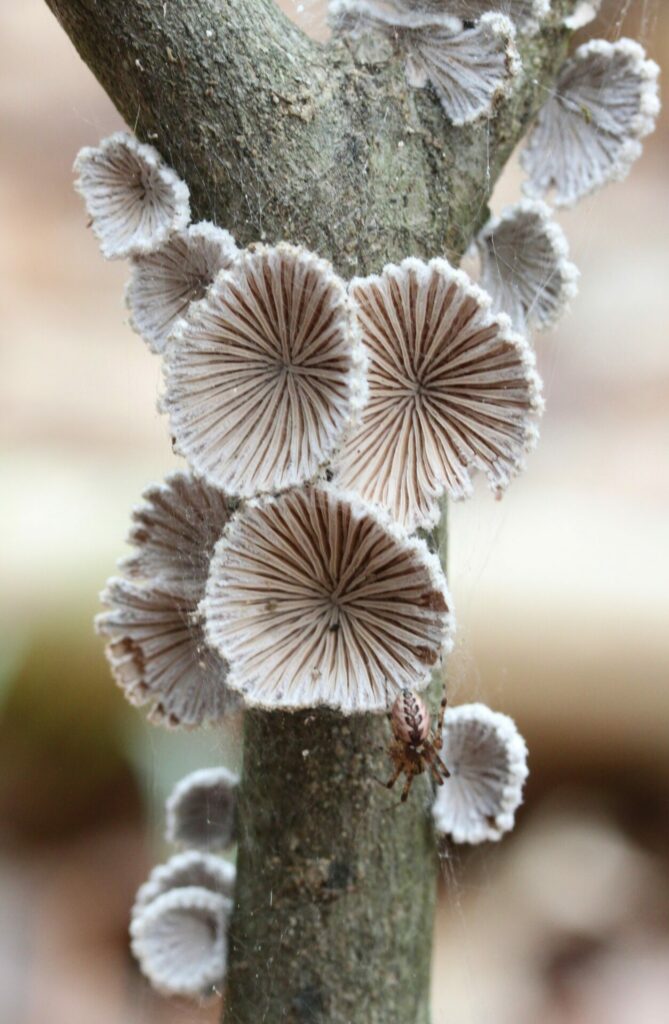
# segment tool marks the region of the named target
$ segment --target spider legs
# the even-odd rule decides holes
[[[408,775],[400,798],[400,802],[403,803],[408,799],[409,793],[415,776],[412,774]]]
[[[390,789],[394,786],[402,772],[402,766],[400,765],[395,768],[395,769],[391,777],[388,781],[382,784],[387,788]]]
[[[444,780],[450,777],[450,772],[439,756],[438,751],[441,745],[434,744],[425,748],[423,755],[424,759],[428,764],[432,775],[438,785],[442,785]]]

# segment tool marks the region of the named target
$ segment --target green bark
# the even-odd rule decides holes
[[[379,270],[386,261],[445,254],[456,262],[487,215],[487,201],[499,173],[553,80],[569,42],[556,10],[536,37],[518,39],[525,72],[492,121],[464,128],[450,126],[432,92],[407,88],[401,62],[394,53],[367,64],[342,42],[322,47],[304,37],[269,0],[46,0],[136,135],[155,144],[191,188],[194,219],[208,218],[230,229],[242,245],[260,239],[300,242],[331,260],[344,276]],[[244,770],[241,790],[237,904],[232,923],[225,1024],[429,1024],[429,982],[436,867],[428,814],[429,788],[421,778],[404,806],[376,780],[388,776],[386,719],[318,711],[290,714],[253,711],[246,715]],[[445,555],[445,523],[431,542]]]

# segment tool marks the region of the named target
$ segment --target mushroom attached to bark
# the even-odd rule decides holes
[[[641,139],[653,131],[659,107],[658,90],[658,65],[646,58],[644,49],[632,40],[622,39],[615,43],[597,39],[579,47],[561,69],[554,92],[539,112],[536,124],[521,155],[521,163],[528,176],[523,188],[530,196],[541,196],[553,190],[556,206],[570,206],[608,182],[624,178],[642,151]]]
[[[527,748],[512,719],[479,703],[447,708],[444,720],[442,758],[451,775],[438,790],[433,806],[433,815],[437,832],[449,836],[454,842],[475,844],[488,840],[497,840],[514,825],[516,811],[522,801],[522,793],[527,774]]]
[[[422,540],[410,539],[401,528],[356,499],[328,487],[304,486],[273,499],[251,502],[231,521],[217,547],[202,608],[206,616],[208,640],[230,664],[229,685],[242,692],[247,703],[271,709],[329,706],[347,713],[384,710],[403,686],[422,690],[449,647],[453,624],[446,582],[438,561]]]
[[[167,351],[165,404],[178,448],[198,473],[230,493],[246,496],[282,489],[315,477],[337,448],[356,417],[365,395],[364,358],[344,285],[327,262],[305,250],[282,243],[275,247],[259,247],[241,254],[233,272],[221,272],[204,300],[191,306],[186,319],[175,328]]]
[[[153,867],[147,880],[140,887],[136,895],[134,907],[136,911],[148,905],[161,895],[175,889],[195,887],[202,888],[229,898],[233,898],[236,879],[236,872],[234,864],[208,852],[190,850],[174,855],[166,862]]]
[[[550,209],[540,201],[525,200],[505,210],[500,218],[491,220],[478,235],[477,245],[481,266],[480,284],[491,295],[493,312],[508,313],[516,330],[523,332],[529,328],[544,329],[554,324],[563,313],[568,303],[577,294],[578,269],[569,259],[568,243],[563,231],[552,217]]]
[[[212,767],[197,770],[182,778],[173,789],[166,803],[167,832],[166,837],[170,842],[188,848],[202,850],[223,850],[234,844],[236,837],[236,795],[239,778],[224,767]]]
[[[132,952],[138,961],[142,971],[156,990],[165,996],[179,996],[199,1000],[205,1000],[220,994],[227,966],[227,929],[233,901],[222,895],[197,886],[169,890],[133,915],[130,932]]]
[[[515,43],[515,29],[509,18],[497,13],[486,13],[473,25],[466,25],[451,12],[430,11],[371,0],[338,0],[330,6],[330,19],[335,31],[356,39],[384,37],[393,45],[397,46],[404,57],[407,82],[411,87],[424,88],[429,85],[434,89],[448,118],[456,125],[468,124],[483,116],[490,116],[501,98],[509,93],[520,70],[520,63]]]
[[[73,166],[77,175],[75,186],[84,201],[103,255],[110,259],[144,255],[162,246],[172,234],[185,228],[190,218],[189,189],[171,168],[167,167],[157,151],[150,145],[140,144],[134,136],[124,132],[118,132],[105,139],[96,147],[86,147],[81,149]]]
[[[541,390],[532,351],[526,339],[512,331],[508,317],[490,315],[490,298],[442,258],[426,263],[410,257],[399,265],[388,265],[381,274],[354,280],[350,286],[370,359],[369,400],[359,427],[348,438],[336,462],[336,479],[342,487],[359,493],[363,499],[385,506],[396,520],[410,529],[433,526],[439,515],[439,497],[445,492],[456,500],[471,494],[471,470],[481,469],[498,495],[523,467],[526,452],[536,442],[538,417],[542,409]]]
[[[192,727],[221,721],[238,701],[225,684],[227,669],[225,662],[207,645],[197,608],[204,591],[213,547],[236,504],[214,488],[185,471],[171,474],[162,485],[149,487],[144,493],[145,503],[134,510],[129,540],[136,550],[120,564],[127,576],[110,579],[101,597],[108,610],[96,617],[96,630],[110,639],[106,651],[114,677],[130,702],[136,705],[151,705],[149,720],[160,725]]]
[[[146,255],[135,257],[132,262],[131,275],[126,292],[126,301],[131,312],[131,325],[145,340],[153,352],[160,353],[164,351],[169,335],[177,322],[186,314],[191,303],[202,299],[220,270],[231,266],[239,252],[230,233],[208,222],[201,222],[173,235],[158,249]]]

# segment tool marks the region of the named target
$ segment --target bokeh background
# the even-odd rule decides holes
[[[531,776],[515,833],[502,844],[444,858],[434,969],[435,1024],[663,1024],[669,1020],[669,410],[669,259],[668,120],[665,116],[626,183],[610,186],[561,218],[582,274],[580,294],[558,330],[536,341],[547,397],[542,439],[526,473],[498,504],[481,488],[473,501],[453,509],[450,578],[460,625],[450,669],[451,700],[481,699],[515,717],[531,748]],[[71,185],[74,153],[121,126],[120,118],[41,0],[0,0],[0,132],[0,420],[2,424],[0,678],[0,1018],[4,1024],[121,1024],[215,1020],[217,1012],[153,997],[127,952],[127,919],[133,894],[154,862],[164,857],[162,802],[171,785],[189,768],[238,760],[240,739],[234,733],[175,736],[148,727],[114,687],[91,625],[99,590],[122,553],[129,509],[146,485],[174,466],[166,425],[155,410],[160,365],[129,327],[123,301],[126,266],[103,261]],[[606,2],[596,33],[641,37],[653,57],[669,69],[669,3]],[[323,32],[322,1],[283,4],[313,32]],[[520,174],[512,162],[494,194],[495,211],[518,197]]]

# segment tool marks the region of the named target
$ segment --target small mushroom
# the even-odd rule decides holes
[[[176,888],[164,893],[134,915],[131,924],[131,949],[145,975],[156,990],[166,996],[180,996],[204,1001],[220,993],[227,966],[227,928],[232,906],[231,900],[220,894],[199,887]]]
[[[207,644],[202,626],[197,616],[193,596],[168,583],[145,585],[121,578],[110,578],[100,600],[109,609],[96,617],[96,630],[110,639],[105,651],[114,677],[129,701],[137,706],[150,705],[149,721],[169,728],[198,726],[217,723],[226,717],[234,703],[226,685],[227,665]]]
[[[110,260],[147,254],[161,246],[172,234],[185,228],[190,218],[189,189],[173,170],[165,165],[159,153],[150,145],[140,144],[130,133],[118,132],[103,140],[98,147],[84,147],[78,154],[74,166],[77,177],[74,186],[83,198],[103,255]]]
[[[276,498],[251,501],[231,521],[217,546],[202,606],[209,642],[230,665],[229,686],[242,692],[247,703],[269,709],[329,706],[347,713],[384,710],[401,688],[423,689],[449,647],[453,624],[446,582],[437,559],[421,540],[410,539],[402,529],[358,500],[326,485],[297,487]]]
[[[525,200],[505,210],[499,219],[492,219],[478,235],[477,244],[481,266],[481,286],[491,295],[493,312],[509,314],[515,329],[522,333],[529,328],[545,329],[556,322],[577,292],[578,270],[568,257],[568,244],[563,231],[551,215],[550,209],[543,202]]]
[[[232,845],[236,838],[236,792],[239,778],[222,766],[196,770],[179,781],[172,791],[166,803],[166,838],[171,843],[193,849],[204,850],[224,850]]]
[[[133,509],[127,542],[134,548],[134,552],[119,563],[126,575],[133,579],[151,583],[168,582],[182,590],[196,593],[196,604],[202,595],[208,574],[211,556],[225,524],[237,506],[237,502],[188,471],[177,471],[168,475],[163,483],[147,487],[142,496],[144,502]]]
[[[330,18],[334,31],[358,39],[375,34],[384,36],[404,54],[407,81],[410,86],[421,89],[431,84],[448,118],[456,125],[464,125],[491,114],[500,98],[509,92],[521,68],[515,43],[515,29],[508,17],[495,13],[485,13],[475,25],[466,25],[451,12],[408,8],[405,4],[384,3],[377,0],[336,0],[330,7]]]
[[[489,840],[497,840],[514,826],[515,813],[522,801],[523,786],[528,774],[526,744],[510,717],[493,711],[484,704],[477,703],[448,708],[444,717],[442,758],[451,775],[438,790],[433,806],[433,816],[437,832],[449,836],[454,842],[474,844]]]
[[[125,575],[109,579],[100,599],[109,609],[96,617],[96,631],[110,639],[106,652],[115,679],[131,704],[151,706],[149,721],[169,727],[192,727],[220,722],[237,704],[236,696],[225,686],[227,665],[208,647],[197,609],[204,591],[213,548],[237,503],[188,472],[178,471],[168,476],[163,484],[150,486],[144,493],[144,503],[134,509],[128,541],[136,550],[119,564]]]
[[[236,875],[235,865],[212,853],[193,850],[189,850],[172,856],[167,862],[158,865],[153,868],[146,882],[140,886],[135,899],[133,914],[147,906],[164,893],[176,889],[195,887],[202,888],[231,899],[234,894]]]
[[[131,313],[131,325],[146,341],[152,351],[160,354],[164,351],[169,335],[178,320],[184,316],[192,302],[201,300],[221,269],[231,267],[238,253],[236,245],[230,233],[208,222],[201,222],[172,235],[161,247],[146,255],[134,257],[131,266],[131,275],[126,292],[126,301]]]
[[[598,15],[601,4],[601,0],[578,0],[571,14],[564,18],[564,22],[565,26],[573,31],[580,29],[593,20]]]
[[[554,92],[540,111],[535,126],[521,155],[521,163],[528,176],[523,189],[530,196],[539,197],[553,190],[556,206],[570,206],[610,181],[624,178],[642,151],[641,139],[653,131],[659,107],[658,90],[658,65],[646,58],[644,49],[632,40],[622,39],[615,43],[596,39],[578,48],[561,69]]]
[[[512,332],[508,317],[490,315],[490,298],[442,258],[426,263],[410,257],[398,265],[388,265],[381,274],[354,280],[350,286],[370,360],[369,400],[359,426],[347,439],[337,459],[335,481],[370,502],[379,503],[409,529],[433,526],[439,515],[439,498],[445,492],[456,500],[471,495],[471,470],[482,469],[495,493],[501,493],[523,466],[525,454],[537,440],[537,419],[542,409],[541,388],[531,347],[523,337]]]
[[[344,285],[327,262],[306,251],[283,243],[275,247],[259,247],[241,254],[233,272],[221,271],[204,300],[191,306],[185,319],[174,329],[166,355],[166,406],[178,448],[197,472],[228,492],[245,496],[281,489],[314,478],[339,445],[365,399],[364,354],[357,335]]]

